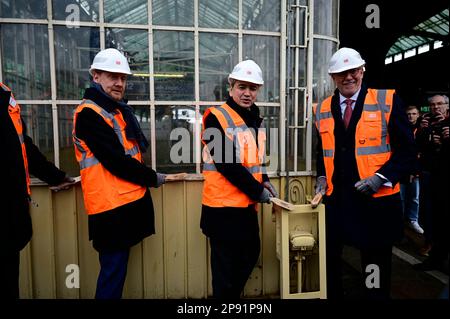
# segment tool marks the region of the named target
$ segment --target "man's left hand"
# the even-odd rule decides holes
[[[59,184],[54,186],[49,187],[52,191],[57,192],[62,190],[66,190],[68,189],[78,181],[74,178],[67,175],[66,175],[62,183]]]
[[[274,187],[269,181],[265,181],[263,184],[263,186],[274,196],[272,197],[277,197],[277,199],[279,195],[278,193]]]
[[[354,185],[357,190],[358,191],[364,194],[369,195],[375,194],[384,182],[382,178],[375,174],[365,179],[363,179],[359,181]]]

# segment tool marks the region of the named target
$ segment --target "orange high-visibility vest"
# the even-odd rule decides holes
[[[25,144],[24,139],[23,131],[23,127],[20,114],[20,108],[19,104],[15,100],[14,96],[9,87],[0,82],[0,86],[4,91],[11,92],[11,94],[8,108],[8,112],[11,119],[13,123],[19,139],[21,146],[23,160],[26,178],[26,182],[28,195],[31,195],[30,182],[28,167],[28,163]]]
[[[137,142],[128,140],[125,133],[125,128],[126,124],[121,113],[111,114],[90,100],[85,100],[75,109],[73,128],[73,138],[76,158],[80,166],[81,184],[83,192],[85,206],[87,214],[98,214],[118,207],[137,200],[143,197],[146,191],[146,187],[124,180],[110,173],[98,160],[83,140],[79,139],[75,133],[76,121],[79,113],[85,108],[89,108],[93,110],[103,118],[107,124],[113,128],[125,150],[126,153],[142,163],[142,157]]]
[[[382,90],[368,89],[361,116],[356,127],[355,140],[355,157],[360,178],[363,179],[373,175],[388,161],[391,155],[391,150],[389,140],[388,125],[390,118],[395,90]],[[332,177],[334,170],[335,139],[334,134],[335,123],[331,110],[331,102],[332,98],[331,96],[314,107],[315,123],[321,137],[323,149],[323,154],[328,188],[326,194],[331,195],[333,191]],[[378,192],[373,195],[373,197],[379,197],[398,193],[400,189],[399,182],[393,188],[387,187],[381,187]]]
[[[258,182],[262,183],[262,165],[264,158],[266,137],[264,128],[259,128],[257,136],[258,140],[258,145],[254,136],[241,117],[227,103],[221,106],[208,108],[203,117],[203,128],[205,127],[205,119],[211,113],[215,115],[219,122],[227,138],[233,142],[236,152],[236,160],[247,169]],[[208,148],[215,145],[206,145],[202,138],[203,146],[203,172],[204,180],[202,204],[212,207],[247,207],[255,202],[231,183],[221,174],[217,170],[211,156]],[[213,129],[203,129],[202,133],[202,137],[206,134],[216,134],[214,140],[220,140],[218,135],[221,131]],[[229,152],[233,150],[220,150],[214,149],[216,155],[220,152]],[[232,160],[232,154],[226,153],[225,160]],[[221,146],[221,143],[217,143]]]

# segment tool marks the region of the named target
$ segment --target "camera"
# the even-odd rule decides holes
[[[441,116],[437,114],[427,114],[429,115],[425,117],[427,117],[429,122],[429,126],[431,130],[431,134],[433,135],[437,135],[442,136],[442,131],[444,124],[444,123]]]

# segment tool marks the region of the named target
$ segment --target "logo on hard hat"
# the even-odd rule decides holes
[[[251,75],[253,73],[249,70],[248,69],[246,73],[249,75]]]
[[[345,60],[342,62],[347,63],[350,61],[348,59],[343,59]]]
[[[118,65],[122,64],[121,63],[121,61],[117,60],[114,62]]]

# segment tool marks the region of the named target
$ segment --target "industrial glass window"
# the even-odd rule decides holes
[[[199,27],[210,28],[232,29],[236,29],[238,25],[238,0],[199,0]]]
[[[275,37],[251,35],[245,35],[243,39],[243,59],[253,59],[261,67],[263,74],[264,84],[261,89],[258,98],[259,101],[270,102],[279,102],[280,100],[280,53],[279,38]]]
[[[154,25],[175,26],[194,26],[194,0],[152,0],[152,22]]]
[[[32,1],[28,0],[2,0],[0,3],[0,17],[5,18],[35,19],[47,19],[47,0],[36,0]]]
[[[57,95],[58,99],[75,100],[82,98],[85,88],[89,87],[90,83],[90,76],[88,71],[95,55],[99,50],[100,46],[100,36],[99,29],[90,27],[70,28],[58,25],[54,27],[55,49],[55,61],[56,77]]]
[[[51,98],[51,88],[49,58],[48,29],[46,25],[34,24],[0,24],[1,44],[1,57],[4,83],[11,88],[15,95],[16,99],[33,99],[42,100]]]
[[[104,0],[104,16],[105,22],[112,23],[137,24],[148,24],[148,15],[147,0]]]
[[[74,21],[80,20],[79,21],[99,22],[99,0],[52,0],[53,17],[55,20]]]
[[[268,31],[273,31],[277,32],[280,31],[281,23],[280,25],[281,8],[279,0],[269,0],[265,1],[259,0],[242,0],[243,6],[243,20],[241,24],[243,29],[251,30]]]
[[[37,105],[21,104],[21,115],[26,127],[26,134],[32,138],[34,143],[38,146],[42,153],[49,159],[53,159],[54,155],[53,138],[53,130],[52,109],[51,105]]]
[[[134,75],[128,77],[126,95],[129,100],[137,101],[138,100],[149,100],[149,69],[148,34],[147,30],[121,29],[115,28],[111,29],[109,28],[105,30],[106,36],[106,48],[116,48],[124,53],[128,59],[131,71]]]
[[[195,99],[195,83],[194,79],[195,69],[194,44],[194,32],[165,31],[155,31],[153,48],[154,52],[153,62],[154,66],[155,100],[165,100],[169,101],[174,100],[191,101]]]
[[[203,33],[200,34],[199,46],[200,46],[199,54],[200,78],[200,99],[206,101],[217,101],[217,99],[222,97],[217,95],[220,86],[227,82],[228,76],[234,66],[238,61],[238,39],[237,35],[233,34]]]

